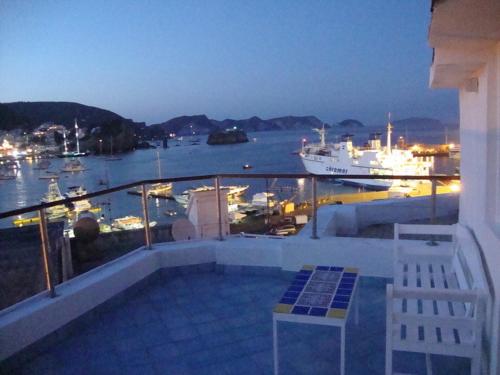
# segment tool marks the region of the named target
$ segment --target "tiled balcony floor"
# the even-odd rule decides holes
[[[103,311],[81,331],[53,347],[16,371],[25,374],[143,374],[194,375],[217,374],[224,375],[273,374],[272,345],[272,308],[288,285],[288,281],[281,277],[204,273],[174,277],[156,282],[136,294],[126,302],[107,311]],[[379,280],[363,278],[360,289],[360,323],[356,327],[352,318],[347,328],[346,361],[346,374],[383,374],[385,346],[385,287]],[[339,374],[339,329],[331,327],[280,323],[280,374]],[[395,371],[425,374],[425,361],[423,355],[395,353]],[[434,374],[469,374],[469,365],[467,360],[433,357]]]

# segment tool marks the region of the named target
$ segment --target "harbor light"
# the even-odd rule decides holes
[[[453,192],[459,192],[460,190],[460,184],[458,183],[452,183],[450,186],[450,191]]]
[[[453,149],[455,146],[455,144],[453,143],[451,143],[448,145],[449,149]]]

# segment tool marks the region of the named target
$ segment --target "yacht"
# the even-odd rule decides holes
[[[86,170],[85,166],[77,159],[73,159],[64,164],[64,166],[61,171],[64,172],[81,172]]]
[[[173,195],[176,202],[182,205],[187,205],[191,193],[195,192],[206,191],[211,191],[216,188],[212,186],[204,185],[197,188],[186,190],[181,194]],[[243,195],[249,187],[249,185],[230,185],[228,186],[221,186],[220,188],[227,191],[227,197],[229,201],[233,201],[237,199]]]
[[[59,179],[59,175],[55,172],[49,171],[45,171],[45,173],[41,173],[39,176],[39,179],[47,179],[51,180],[55,179]]]
[[[143,229],[144,225],[142,218],[134,216],[125,216],[125,217],[114,219],[111,225],[112,229],[116,231],[126,230]],[[150,227],[154,227],[157,224],[156,221],[151,221],[149,224]]]
[[[48,203],[56,201],[66,199],[61,193],[58,184],[55,180],[51,180],[48,186],[48,191],[41,200],[42,203]],[[68,209],[64,204],[55,206],[46,209],[46,213],[48,214],[49,218],[58,218],[66,216]]]
[[[68,191],[64,194],[66,198],[70,198],[79,197],[85,195],[88,193],[82,186],[70,186],[72,187],[68,187]],[[87,211],[91,210],[92,206],[89,200],[87,199],[83,199],[81,200],[72,202],[74,206],[74,211],[78,213],[80,212]]]
[[[325,142],[326,132],[324,127],[320,129],[314,129],[320,135],[320,143],[304,145],[300,153],[301,159],[307,172],[318,175],[403,175],[428,176],[433,165],[433,159],[429,157],[415,157],[410,150],[397,149],[391,146],[392,125],[389,120],[387,127],[387,147],[381,147],[380,133],[373,133],[370,137],[368,147],[363,149],[353,146],[351,133],[343,135],[340,143],[332,144]],[[376,180],[339,178],[345,183],[356,185],[360,185],[373,190],[386,190],[402,182],[395,180],[377,179]],[[417,182],[410,181],[413,185]]]

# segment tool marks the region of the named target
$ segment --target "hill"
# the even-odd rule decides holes
[[[364,127],[364,124],[358,120],[354,119],[345,119],[337,124],[337,126],[344,128],[357,128]]]
[[[152,132],[156,132],[160,129],[168,133],[175,133],[180,136],[185,135],[192,135],[193,131],[197,134],[209,134],[218,130],[223,131],[227,129],[237,129],[246,132],[266,131],[275,130],[289,130],[318,127],[322,125],[322,121],[314,116],[291,116],[279,117],[266,120],[256,116],[251,117],[247,119],[226,119],[221,121],[208,118],[206,115],[195,115],[193,116],[180,116],[161,123],[149,126]]]
[[[53,122],[71,128],[74,123],[74,119],[77,118],[81,127],[87,127],[90,129],[115,120],[119,120],[123,122],[133,124],[132,120],[123,118],[123,117],[113,112],[99,108],[71,102],[14,102],[0,104],[0,129],[5,130],[9,130],[15,128],[20,128],[27,131],[31,131],[40,125],[45,122]]]
[[[442,129],[445,127],[453,128],[454,127],[458,127],[458,124],[444,124],[439,120],[430,118],[422,117],[410,117],[412,118],[407,118],[399,120],[393,121],[392,123],[395,129],[405,130],[403,129],[412,130],[431,130]]]
[[[192,116],[182,116],[174,118],[158,124],[154,124],[148,127],[154,129],[162,129],[166,133],[174,133],[180,136],[190,135],[197,134],[208,134],[219,129],[217,125],[205,115],[194,115]]]

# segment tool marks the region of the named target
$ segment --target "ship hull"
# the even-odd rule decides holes
[[[333,158],[327,156],[313,155],[305,155],[301,154],[301,158],[305,168],[308,173],[325,176],[330,175],[334,176],[343,175],[370,175],[370,168],[351,165],[342,165],[333,161]],[[339,177],[338,180],[339,180],[346,184],[354,186],[361,186],[371,190],[387,190],[392,186],[395,180],[371,179],[352,179]]]

